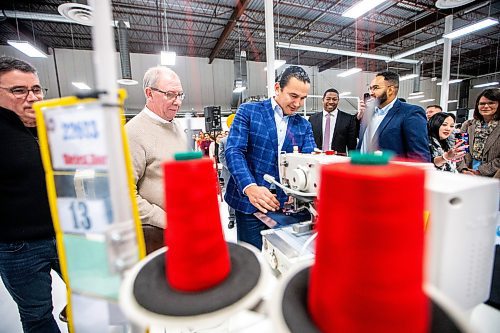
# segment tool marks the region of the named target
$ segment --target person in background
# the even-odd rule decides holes
[[[399,74],[389,71],[385,71],[377,74],[371,83],[370,89],[371,101],[377,103],[371,119],[364,117],[361,126],[358,147],[362,153],[368,152],[372,149],[376,150],[391,151],[399,157],[422,162],[430,162],[430,157],[428,143],[427,123],[424,110],[418,106],[406,103],[400,102],[397,97],[399,89]],[[370,131],[366,131],[369,126]]]
[[[339,99],[339,92],[332,88],[325,91],[322,99],[323,105],[323,111],[316,113],[309,117],[309,121],[311,124],[316,145],[324,151],[333,150],[342,154],[346,154],[348,150],[354,150],[357,144],[356,129],[356,116],[344,112],[338,109]]]
[[[263,178],[267,174],[279,180],[278,167],[278,156],[281,151],[292,153],[294,146],[298,147],[299,152],[310,153],[316,148],[310,123],[297,113],[309,93],[310,79],[306,72],[300,66],[289,66],[277,79],[274,87],[276,96],[264,101],[245,103],[240,106],[233,121],[227,142],[226,151],[227,166],[231,175],[225,195],[226,202],[235,209],[237,232],[238,239],[253,245],[260,250],[262,246],[262,240],[260,232],[272,225],[268,218],[279,224],[288,224],[304,220],[310,216],[299,217],[292,215],[288,216],[278,211],[289,198],[280,188],[276,188]],[[272,193],[274,189],[276,194]]]
[[[35,113],[32,107],[34,102],[43,100],[46,91],[41,85],[35,68],[26,62],[15,58],[1,56],[0,61],[0,151],[2,158],[0,165],[0,225],[2,230],[0,234],[0,276],[7,290],[17,304],[24,332],[60,332],[53,315],[51,268],[60,274],[60,270],[54,231],[46,188],[45,173],[43,168],[37,134]]]
[[[227,162],[225,154],[227,143],[227,135],[219,140],[219,150],[218,152],[219,160],[222,166],[221,172],[221,176],[224,181],[224,186],[223,191],[226,192],[227,186],[231,175],[227,167]],[[234,228],[236,218],[235,217],[235,209],[228,205],[229,214],[229,218],[228,227],[230,229]]]
[[[167,67],[160,66],[147,69],[143,81],[143,89],[146,99],[146,104],[143,110],[128,122],[125,126],[129,141],[136,187],[136,198],[145,238],[147,254],[163,246],[163,230],[166,226],[166,218],[164,207],[163,171],[161,167],[161,162],[173,157],[175,153],[185,151],[187,147],[187,139],[184,131],[175,116],[181,106],[184,97],[182,85],[177,74]]]
[[[426,115],[428,121],[434,114],[435,114],[443,111],[441,107],[442,106],[436,105],[430,105],[426,107]]]
[[[477,98],[473,115],[473,119],[468,120],[463,124],[461,129],[463,133],[468,133],[469,141],[469,151],[465,156],[464,160],[458,167],[459,171],[466,174],[477,175],[500,178],[500,126],[498,126],[500,118],[499,106],[500,98],[500,88],[485,89]]]
[[[214,160],[214,163],[218,164],[219,162],[219,147],[220,141],[223,137],[222,132],[221,134],[220,132],[216,134],[215,141],[212,141],[209,148],[209,154],[210,158]]]
[[[455,121],[455,116],[450,113],[439,112],[432,116],[428,122],[429,142],[429,147],[433,163],[438,170],[452,172],[457,172],[456,163],[462,160],[465,154],[465,150],[468,146],[464,144],[463,140],[459,140],[456,142],[450,137],[454,131]]]
[[[202,141],[200,143],[200,150],[202,151],[203,155],[203,156],[210,157],[210,146],[212,143],[213,142],[211,137],[209,133],[204,133]]]

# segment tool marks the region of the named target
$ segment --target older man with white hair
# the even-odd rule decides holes
[[[143,87],[146,99],[146,104],[143,110],[125,125],[128,136],[134,171],[137,202],[146,242],[146,249],[148,253],[163,246],[163,230],[165,226],[164,195],[161,163],[175,154],[186,149],[187,143],[184,131],[175,116],[181,106],[184,95],[181,82],[177,74],[169,68],[159,66],[148,69],[144,76]]]

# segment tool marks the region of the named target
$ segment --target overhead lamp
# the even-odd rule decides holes
[[[473,24],[471,24],[443,35],[444,38],[454,39],[483,29],[497,24],[499,23],[498,20],[491,18],[487,18]]]
[[[369,11],[382,3],[386,1],[387,0],[362,0],[356,4],[345,11],[342,15],[342,16],[351,18],[355,19]]]
[[[131,79],[119,79],[118,78],[117,83],[124,85],[134,85],[138,84],[138,81]]]
[[[22,52],[26,55],[30,57],[41,58],[47,58],[47,55],[34,46],[29,42],[28,41],[12,40],[8,40],[7,43]]]
[[[442,38],[439,39],[419,46],[407,51],[397,54],[392,57],[394,59],[400,59],[405,57],[428,49],[437,46],[444,43],[444,39]]]
[[[339,92],[339,97],[347,96],[351,94],[351,92],[341,92],[340,94]]]
[[[339,77],[346,77],[351,75],[362,71],[362,69],[357,67],[353,67],[353,68],[347,70],[337,75]]]
[[[237,87],[239,88],[235,88],[233,91],[233,93],[240,93],[244,91],[245,89],[246,91],[246,87]]]
[[[448,104],[452,103],[456,103],[459,101],[457,100],[450,100],[449,99]]]
[[[233,93],[240,93],[247,89],[245,88],[247,87],[243,86],[243,81],[238,79],[239,80],[235,80],[235,88],[233,89]]]
[[[423,103],[435,101],[435,99],[427,99],[419,101],[421,103]]]
[[[161,61],[161,65],[168,66],[174,66],[176,61],[176,52],[168,51],[161,51],[160,55]]]
[[[452,79],[454,80],[450,80],[449,79],[448,84],[458,83],[464,80],[462,79]],[[436,84],[441,86],[442,84],[442,82],[439,82]]]
[[[419,91],[417,92],[413,92],[408,95],[410,96],[423,95],[424,93],[423,91]]]
[[[495,82],[484,83],[482,84],[474,85],[473,88],[481,88],[491,86],[497,85],[500,83],[495,81]]]
[[[422,93],[422,95],[417,95],[409,96],[408,98],[409,100],[416,99],[424,98],[425,97]]]
[[[286,60],[275,60],[274,65],[274,69],[277,70],[282,66],[286,64]],[[267,65],[264,69],[264,71],[267,71]]]
[[[82,82],[72,82],[72,85],[81,90],[89,90],[91,89],[86,83]]]
[[[400,59],[394,59],[388,56],[379,55],[375,54],[343,50],[328,48],[319,47],[315,46],[305,45],[283,42],[277,42],[276,46],[280,48],[292,49],[306,51],[325,53],[332,54],[348,56],[364,58],[389,62],[397,62],[411,64],[417,64],[421,61],[418,60],[402,58]]]
[[[419,77],[419,74],[413,73],[414,74],[409,74],[401,77],[400,76],[399,81],[403,81],[411,79],[418,77]]]

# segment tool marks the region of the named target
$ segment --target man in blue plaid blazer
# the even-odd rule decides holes
[[[296,113],[303,105],[309,91],[310,80],[307,74],[300,66],[289,66],[278,78],[275,84],[275,97],[260,102],[246,103],[241,105],[234,119],[227,142],[226,151],[226,157],[228,168],[232,176],[228,183],[225,196],[226,202],[235,210],[238,239],[251,244],[261,250],[262,242],[260,231],[269,228],[256,215],[266,214],[274,220],[284,224],[298,222],[298,219],[280,213],[280,209],[289,197],[280,189],[276,189],[276,195],[271,192],[271,184],[265,181],[263,177],[266,173],[279,179],[278,164],[278,156],[281,151],[292,152],[294,146],[298,146],[299,152],[306,153],[312,152],[316,146],[314,140],[311,125],[307,120]]]

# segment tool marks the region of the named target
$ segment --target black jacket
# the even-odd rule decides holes
[[[336,122],[334,129],[331,145],[332,149],[341,153],[345,153],[349,150],[355,150],[357,142],[356,127],[356,116],[338,110]],[[315,142],[318,148],[322,149],[323,138],[322,123],[323,111],[316,113],[309,117],[309,122],[311,123]]]
[[[54,232],[47,195],[44,169],[43,169],[37,137],[36,128],[26,128],[20,119],[14,112],[0,107],[0,154],[1,158],[0,167],[0,242],[10,242],[46,239],[54,236]]]

